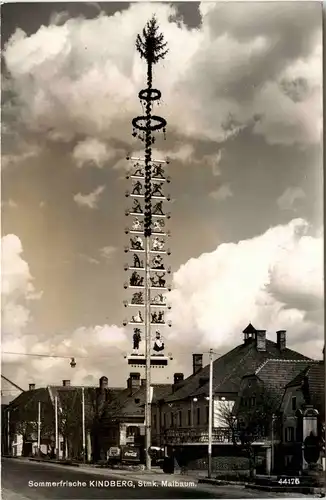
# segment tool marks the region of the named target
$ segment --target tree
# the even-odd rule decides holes
[[[278,409],[279,405],[279,401],[276,395],[269,391],[263,388],[260,392],[254,396],[243,399],[242,397],[240,403],[234,407],[230,406],[228,401],[221,403],[219,410],[219,418],[230,431],[232,442],[234,446],[244,451],[249,461],[249,471],[251,480],[255,475],[255,455],[253,445],[256,441],[267,438],[271,432],[273,425],[273,431],[278,431],[275,425],[273,415]]]

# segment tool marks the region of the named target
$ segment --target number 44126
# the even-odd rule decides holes
[[[299,485],[300,483],[300,478],[296,477],[297,478],[280,478],[278,482],[281,485]]]

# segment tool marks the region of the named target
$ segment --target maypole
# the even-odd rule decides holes
[[[151,367],[165,367],[172,355],[164,355],[165,345],[161,330],[165,325],[172,326],[165,319],[165,308],[169,307],[166,301],[165,293],[170,289],[166,282],[166,274],[171,272],[165,266],[163,258],[165,254],[170,255],[170,251],[165,248],[166,240],[169,234],[166,229],[166,220],[171,216],[164,211],[163,202],[171,200],[164,193],[164,185],[171,180],[165,176],[163,165],[168,164],[167,160],[152,159],[152,145],[156,142],[152,132],[162,130],[165,138],[166,119],[152,113],[153,103],[161,99],[161,92],[153,87],[153,65],[163,59],[167,53],[163,35],[158,33],[158,25],[154,16],[143,29],[142,36],[138,35],[136,41],[136,47],[141,57],[145,59],[147,64],[147,88],[139,91],[139,99],[145,106],[145,114],[132,119],[133,136],[138,138],[144,143],[145,149],[144,158],[126,157],[132,163],[132,167],[126,178],[132,180],[132,190],[125,195],[133,199],[133,207],[125,212],[127,216],[132,216],[132,225],[125,230],[126,234],[130,234],[130,244],[124,251],[133,253],[133,262],[125,265],[125,271],[132,270],[129,282],[124,285],[125,289],[137,289],[132,295],[131,300],[124,302],[125,307],[136,307],[138,312],[133,314],[130,321],[126,320],[123,325],[129,324],[134,326],[132,353],[126,356],[129,364],[135,367],[145,366],[146,390],[145,419],[145,438],[146,468],[150,470],[151,464],[150,454],[151,438]],[[141,351],[142,331],[140,327],[144,327],[145,335],[145,350]],[[152,328],[155,328],[155,335],[152,339]]]

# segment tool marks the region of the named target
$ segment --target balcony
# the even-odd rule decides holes
[[[204,444],[208,444],[208,431],[207,427],[205,428],[183,428],[173,429],[173,428],[165,430],[164,435],[164,440],[166,444],[172,444],[179,445],[177,444],[188,445],[192,444],[197,445]],[[212,436],[212,444],[232,444],[232,435],[230,429],[226,428],[217,428],[213,429]]]

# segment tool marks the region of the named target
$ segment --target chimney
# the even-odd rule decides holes
[[[266,330],[257,330],[256,335],[256,347],[257,351],[264,352],[266,351]]]
[[[29,386],[29,390],[32,391],[30,390],[35,390],[35,384],[34,383],[30,383]]]
[[[174,376],[174,385],[175,385],[183,381],[184,379],[184,374],[182,373],[175,373]]]
[[[103,390],[103,389],[107,389],[108,387],[108,378],[106,376],[102,376],[99,380],[99,388]]]
[[[65,387],[69,387],[70,385],[70,380],[63,380],[62,383],[63,381],[62,385]]]
[[[193,354],[193,375],[194,375],[200,371],[202,369],[203,365],[203,354]]]
[[[277,334],[277,346],[280,351],[282,351],[286,349],[286,330],[281,330],[276,332]]]
[[[131,372],[129,378],[127,382],[127,385],[130,390],[130,394],[132,395],[137,389],[139,389],[141,383],[140,378],[140,373],[135,372]]]

